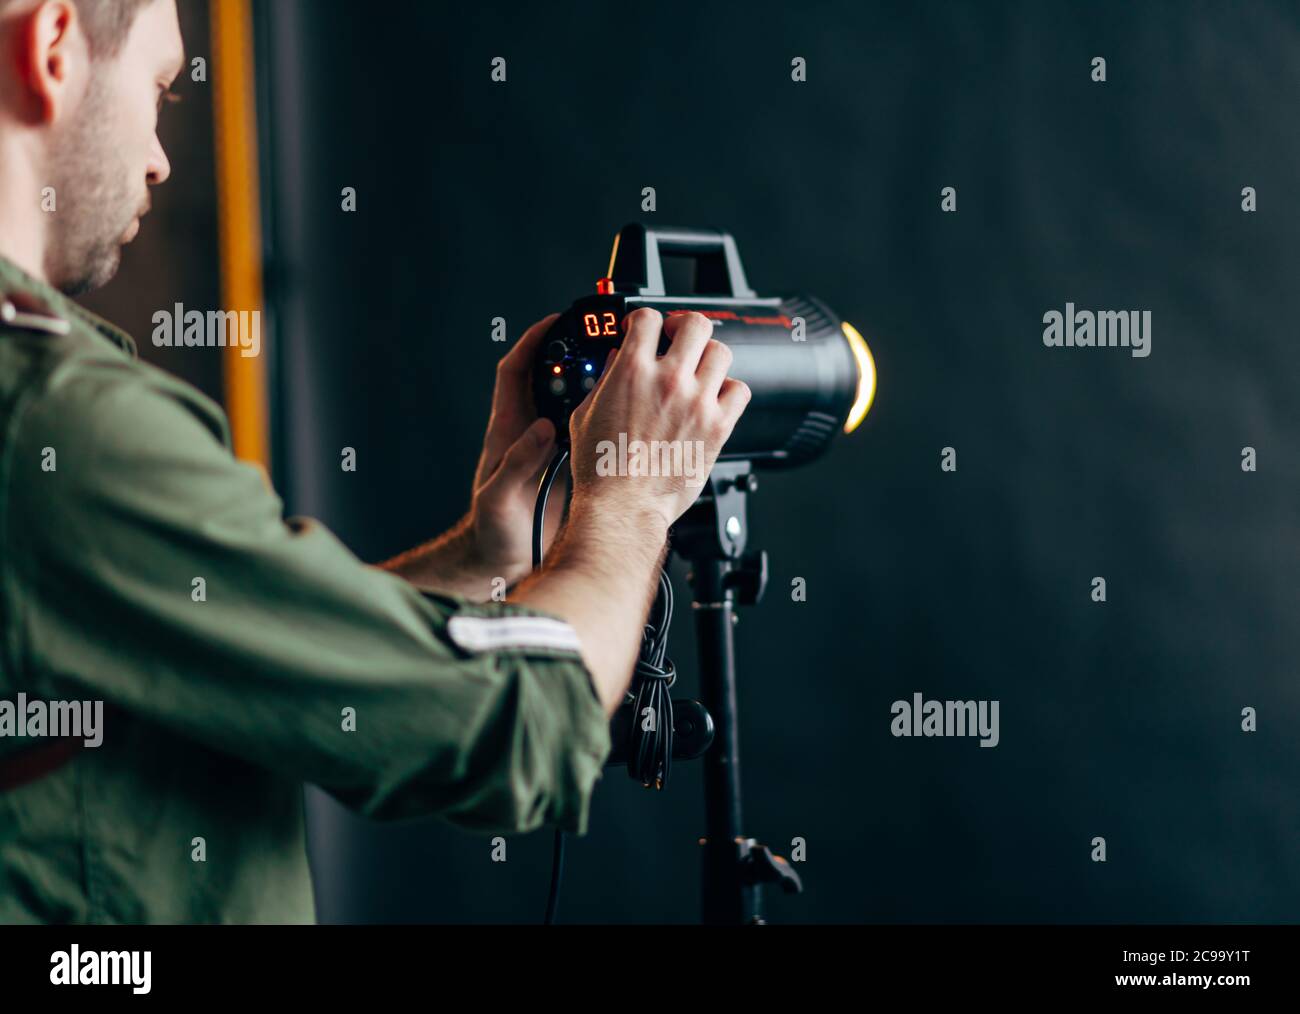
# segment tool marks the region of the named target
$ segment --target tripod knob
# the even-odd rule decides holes
[[[787,860],[775,854],[766,846],[759,844],[753,839],[747,839],[741,843],[742,860],[741,865],[741,874],[745,883],[753,885],[771,882],[778,882],[785,894],[802,893],[802,882],[798,874]]]
[[[738,605],[753,605],[761,601],[768,581],[768,559],[766,551],[760,550],[743,554],[726,576],[726,584],[735,590]]]
[[[759,486],[758,476],[752,472],[744,472],[729,482],[729,488],[742,493],[753,494],[758,490]]]
[[[673,723],[673,759],[691,760],[701,757],[712,744],[715,734],[715,725],[712,717],[700,701],[672,698]],[[606,767],[625,765],[629,755],[633,728],[638,719],[633,702],[625,699],[610,721],[611,750],[606,759]]]

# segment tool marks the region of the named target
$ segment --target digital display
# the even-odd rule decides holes
[[[585,333],[588,338],[616,337],[618,333],[617,315],[612,310],[601,313],[586,313],[583,317],[583,322]]]

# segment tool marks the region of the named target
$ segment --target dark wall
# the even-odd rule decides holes
[[[1294,921],[1300,913],[1296,644],[1300,407],[1295,327],[1300,246],[1294,96],[1300,92],[1300,15],[1289,5],[1148,4],[686,5],[393,5],[381,15],[352,3],[275,0],[264,10],[274,137],[285,456],[279,475],[292,509],[320,516],[366,559],[377,560],[444,528],[463,512],[501,346],[490,341],[490,319],[504,315],[512,333],[592,289],[616,229],[629,220],[723,227],[734,234],[759,292],[812,291],[858,325],[874,347],[880,394],[866,425],[814,468],[766,480],[754,504],[753,539],[772,554],[772,592],[739,623],[741,741],[748,832],[786,852],[794,835],[807,839],[803,897],[768,897],[775,921]],[[551,836],[511,839],[507,864],[491,863],[488,843],[431,821],[387,828],[363,823],[316,798],[312,808],[321,918],[330,921],[537,921],[544,910]],[[699,766],[679,764],[668,792],[653,795],[611,769],[594,802],[591,834],[571,842],[561,918],[571,921],[694,921],[702,811]],[[1042,315],[1070,301],[1091,309],[1151,309],[1153,352],[1044,348]],[[999,700],[1001,744],[891,736],[891,703],[920,691],[930,698]],[[688,695],[696,684],[689,610],[681,611],[672,644]],[[360,452],[355,475],[338,470],[343,445]],[[509,60],[506,85],[488,80],[493,56]],[[657,188],[658,212],[640,213],[642,187]],[[1259,212],[1241,211],[1241,187],[1258,189]],[[342,187],[358,188],[358,212],[340,211]],[[808,82],[790,81],[792,57],[808,59]],[[1106,837],[1108,862],[1090,861],[1093,836]],[[958,211],[939,210],[944,186],[958,189]],[[1258,732],[1240,731],[1245,706],[1258,709]],[[1090,80],[1092,57],[1108,60],[1106,83]],[[956,448],[957,472],[940,471],[942,448]],[[1245,445],[1257,448],[1258,472],[1240,468]],[[807,602],[790,600],[793,577],[807,579]],[[1096,575],[1109,583],[1104,605],[1089,597]]]

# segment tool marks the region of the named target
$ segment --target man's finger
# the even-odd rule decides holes
[[[504,456],[499,466],[490,478],[489,482],[521,483],[540,473],[544,468],[554,448],[555,427],[547,418],[535,420],[512,445]]]
[[[641,307],[625,317],[623,322],[626,329],[626,335],[621,347],[621,357],[633,362],[649,365],[654,362],[663,325],[663,315],[657,310],[647,307]]]
[[[663,329],[664,333],[672,342],[664,358],[665,363],[673,363],[684,372],[695,373],[713,333],[712,323],[700,314],[693,312],[674,312],[668,316]]]
[[[728,422],[733,426],[739,419],[752,398],[752,392],[746,384],[734,378],[728,378],[723,382],[718,397],[718,402]]]
[[[697,368],[696,375],[703,393],[717,395],[726,378],[733,361],[733,353],[730,347],[719,341],[710,339],[705,341],[705,346]]]
[[[500,373],[515,377],[530,374],[541,342],[547,332],[560,314],[555,312],[528,328],[519,340],[502,359],[499,367]]]
[[[479,469],[480,476],[489,475],[495,470],[501,458],[524,430],[535,418],[535,411],[532,406],[531,375],[538,348],[548,330],[560,314],[553,314],[531,326],[499,363],[492,410]]]

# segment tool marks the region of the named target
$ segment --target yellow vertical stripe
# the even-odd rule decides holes
[[[249,0],[209,0],[212,47],[219,237],[223,308],[228,311],[263,311],[263,274],[251,5]],[[269,467],[269,434],[265,361],[268,334],[262,312],[262,352],[257,357],[244,357],[237,345],[226,348],[223,369],[225,397],[236,457]]]

